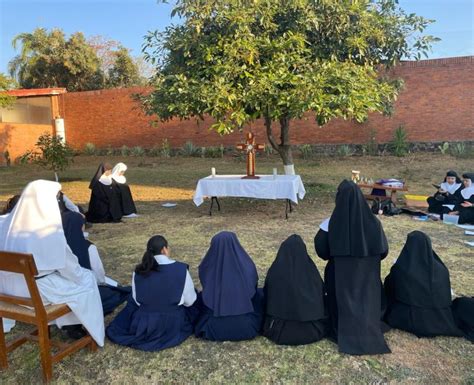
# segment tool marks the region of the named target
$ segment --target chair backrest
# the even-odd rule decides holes
[[[46,316],[46,312],[36,283],[35,277],[38,273],[34,259],[32,254],[19,253],[15,252],[0,251],[0,271],[15,273],[23,275],[30,295],[29,298],[10,295],[4,293],[0,293],[0,301],[21,305],[33,307],[37,315],[42,315]]]

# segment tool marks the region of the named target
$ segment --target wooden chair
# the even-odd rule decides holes
[[[52,365],[67,356],[86,346],[92,351],[98,349],[95,341],[88,335],[71,343],[65,343],[51,340],[48,323],[70,312],[70,308],[66,304],[44,305],[41,298],[36,284],[35,277],[38,273],[32,254],[5,252],[0,251],[0,271],[12,272],[22,274],[25,280],[30,294],[30,298],[20,297],[0,293],[0,368],[5,370],[8,366],[7,354],[24,343],[30,340],[39,342],[41,363],[43,371],[43,378],[46,383],[52,379]],[[36,327],[32,332],[21,335],[6,344],[2,323],[2,318],[9,318],[17,321],[35,325]],[[52,346],[60,348],[54,355],[51,351]]]

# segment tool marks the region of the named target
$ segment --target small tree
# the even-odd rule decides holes
[[[3,91],[8,91],[14,87],[15,83],[12,79],[6,76],[2,73],[0,73],[0,108],[7,108],[14,104],[16,98],[7,94]]]
[[[48,133],[43,133],[38,139],[36,145],[36,150],[31,150],[21,157],[31,162],[38,164],[42,167],[53,171],[55,175],[55,180],[58,181],[58,171],[64,171],[73,161],[74,152],[67,144],[63,143],[62,138],[57,136],[53,136]]]
[[[407,15],[398,5],[398,0],[323,1],[305,0],[209,0],[205,1],[177,0],[172,14],[181,17],[182,24],[168,27],[164,32],[151,32],[145,38],[145,54],[147,59],[156,66],[155,89],[150,95],[142,99],[147,113],[156,115],[164,121],[177,117],[184,119],[209,115],[214,119],[213,129],[222,134],[229,133],[258,118],[263,118],[269,143],[280,155],[288,171],[293,168],[290,138],[290,121],[312,114],[320,126],[335,118],[353,119],[362,123],[372,111],[384,112],[389,110],[400,89],[400,83],[383,75],[385,68],[395,65],[401,58],[418,58],[429,50],[433,37],[420,35],[431,21],[413,14]],[[274,122],[280,126],[279,135],[275,135]]]

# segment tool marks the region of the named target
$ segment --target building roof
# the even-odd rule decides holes
[[[6,91],[5,93],[11,96],[19,97],[38,96],[42,96],[57,95],[67,93],[66,88],[39,88],[37,89],[19,89]]]

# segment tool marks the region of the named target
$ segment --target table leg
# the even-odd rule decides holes
[[[291,212],[292,210],[291,201],[288,199],[286,199],[285,212],[285,219],[288,219],[288,212]]]
[[[212,209],[214,204],[214,200],[216,202],[218,209],[219,212],[221,210],[220,205],[220,204],[217,197],[211,197],[211,202],[209,211],[209,215],[212,216]]]
[[[392,190],[391,192],[391,196],[390,197],[392,202],[396,205],[397,201],[396,203],[396,192],[397,192],[396,190]]]

